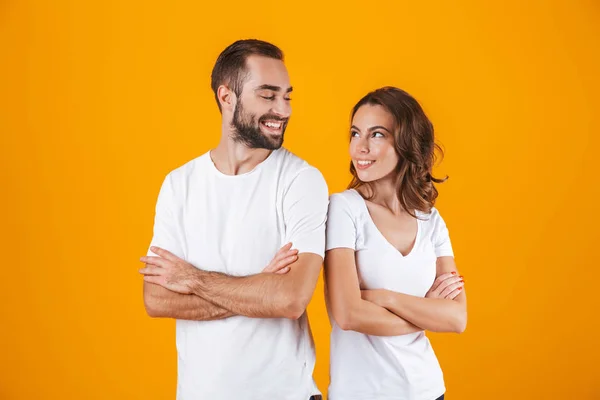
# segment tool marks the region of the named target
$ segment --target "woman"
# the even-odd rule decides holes
[[[444,182],[431,176],[436,150],[441,150],[434,142],[433,126],[415,99],[399,88],[385,87],[367,94],[353,107],[350,146],[352,180],[349,190],[331,196],[327,226],[327,250],[325,258],[326,295],[333,328],[331,336],[331,360],[329,396],[331,400],[368,400],[372,399],[423,400],[443,399],[445,391],[442,371],[424,330],[439,332],[463,332],[466,325],[466,301],[463,278],[457,272],[447,228],[438,211],[433,207],[438,193],[433,183]]]

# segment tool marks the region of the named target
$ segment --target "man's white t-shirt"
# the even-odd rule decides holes
[[[332,320],[329,400],[435,400],[446,391],[442,371],[428,339],[423,331],[399,336],[387,337],[368,335],[353,331],[344,331]],[[327,227],[326,249],[347,248],[355,250],[355,258],[361,289],[385,289],[415,296],[424,297],[436,278],[436,257],[454,256],[447,228],[437,209],[433,208],[430,214],[418,212],[418,229],[414,247],[408,255],[404,256],[385,239],[372,220],[364,199],[356,190],[347,190],[330,197]]]
[[[268,157],[250,172],[238,175],[226,175],[217,170],[208,152],[171,172],[166,178],[160,191],[157,203],[153,238],[151,244],[168,250],[202,270],[215,271],[235,276],[244,276],[260,273],[283,245],[289,242],[301,253],[313,253],[324,256],[325,226],[328,204],[328,191],[325,180],[319,171],[285,149],[272,151]],[[176,342],[178,357],[177,400],[219,400],[250,399],[307,400],[311,395],[319,393],[312,376],[315,360],[315,350],[306,312],[297,320],[278,318],[263,319],[237,316],[215,321],[176,320]]]

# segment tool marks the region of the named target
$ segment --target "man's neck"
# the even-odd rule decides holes
[[[262,149],[256,149],[247,147],[244,143],[236,142],[228,135],[224,133],[217,147],[210,152],[210,156],[216,168],[225,175],[240,175],[251,171],[271,154],[272,150]]]

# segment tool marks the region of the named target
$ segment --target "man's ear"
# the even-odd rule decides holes
[[[220,85],[217,90],[217,97],[222,109],[231,111],[235,108],[236,100],[237,102],[237,97],[233,91],[224,85]]]

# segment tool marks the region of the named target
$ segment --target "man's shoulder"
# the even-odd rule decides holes
[[[171,179],[177,181],[181,180],[185,180],[191,176],[197,174],[202,173],[206,170],[207,164],[207,160],[210,156],[209,157],[209,152],[207,152],[193,159],[188,161],[182,165],[172,170],[168,175]]]
[[[278,159],[278,164],[287,170],[294,170],[301,169],[307,166],[309,166],[308,162],[298,156],[286,148],[282,148],[275,150],[277,159]]]
[[[162,187],[168,187],[175,197],[186,196],[190,182],[197,182],[201,180],[200,176],[207,170],[207,158],[210,157],[208,152],[197,157],[174,169],[167,174]]]
[[[285,148],[280,148],[277,152],[278,163],[280,171],[288,178],[288,182],[292,181],[299,175],[304,175],[313,176],[313,179],[324,179],[321,173],[317,168],[295,154]]]

